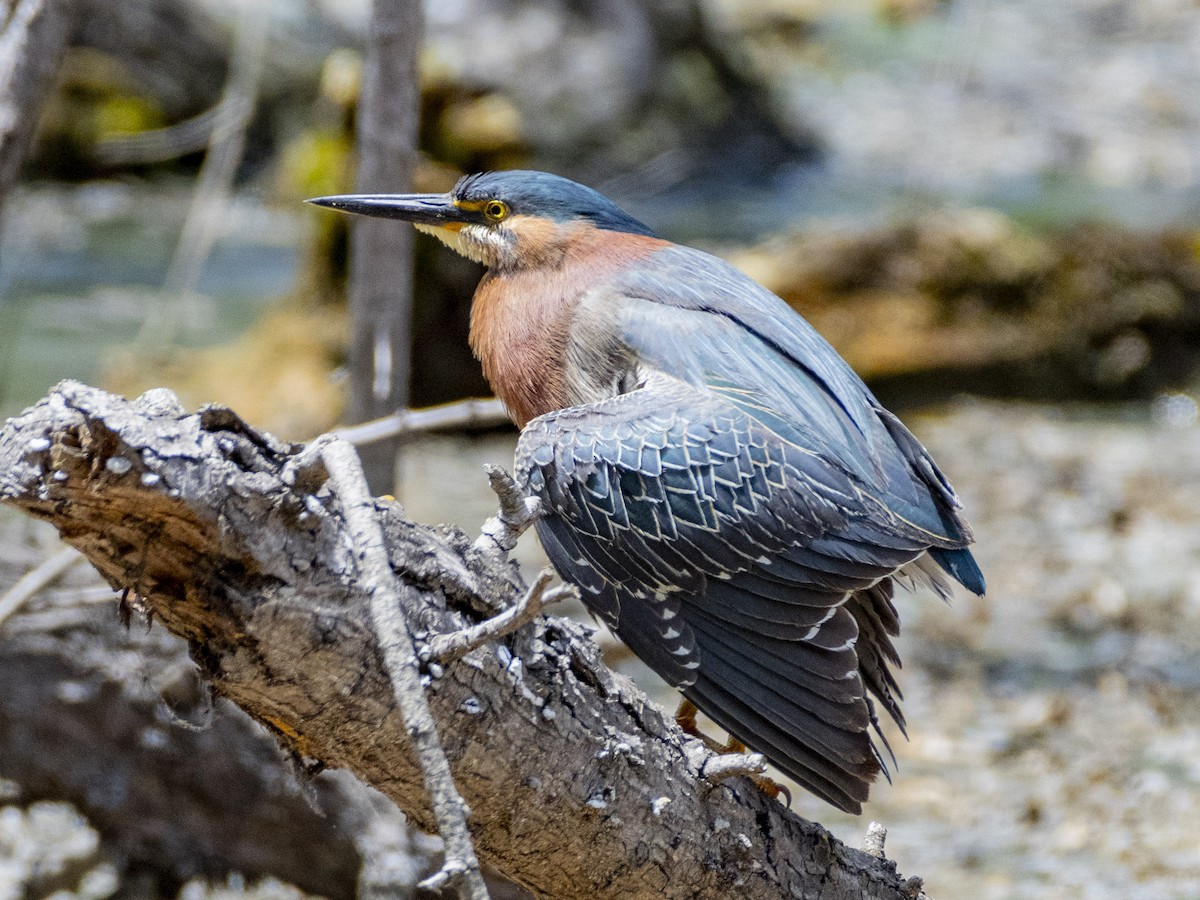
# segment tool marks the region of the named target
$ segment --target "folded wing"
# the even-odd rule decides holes
[[[897,659],[889,638],[899,627],[886,585],[889,575],[926,552],[925,535],[893,518],[848,475],[796,441],[794,433],[765,425],[718,392],[702,390],[658,374],[643,388],[601,403],[564,410],[533,420],[523,433],[518,450],[518,474],[546,506],[537,529],[552,562],[564,578],[580,586],[585,602],[649,665],[731,734],[762,753],[798,782],[841,809],[858,810],[884,761],[871,736],[874,714],[865,690],[869,689],[899,721],[898,692],[888,666]]]

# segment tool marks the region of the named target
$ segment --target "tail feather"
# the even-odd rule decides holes
[[[984,576],[970,551],[966,548],[952,549],[931,548],[928,553],[941,568],[964,587],[980,597],[986,593],[986,585]]]
[[[831,652],[804,641],[787,641],[754,633],[685,605],[683,612],[695,636],[701,665],[695,683],[684,688],[684,694],[728,733],[763,753],[769,761],[809,790],[843,810],[858,812],[871,784],[885,765],[868,732],[872,720],[853,647]]]
[[[841,653],[831,654],[793,642],[776,640],[763,641],[755,635],[726,628],[723,623],[692,617],[690,623],[699,645],[717,644],[726,652],[735,652],[751,664],[764,667],[786,679],[799,690],[840,706],[854,703],[862,694],[856,679],[846,677],[846,666],[841,661]],[[837,664],[830,663],[812,664],[810,657],[832,655]],[[840,674],[830,676],[835,670]]]
[[[811,678],[806,677],[803,671],[786,659],[787,646],[785,642],[771,641],[777,653],[767,652],[767,647],[762,644],[756,647],[754,654],[747,655],[745,644],[722,631],[692,626],[703,658],[707,661],[715,658],[737,673],[739,681],[752,678],[786,702],[801,704],[805,712],[819,718],[824,725],[848,731],[860,730],[863,716],[863,703],[858,690],[845,691],[841,698],[831,697],[827,691],[820,689],[830,683],[825,681],[815,690]]]
[[[747,706],[739,698],[707,678],[701,677],[696,683],[685,690],[685,694],[719,726],[748,745],[761,752],[782,771],[806,789],[843,811],[858,814],[869,793],[869,785],[879,771],[878,761],[873,755],[869,762],[859,765],[860,772],[851,773],[829,764],[828,760],[783,732],[769,720]]]
[[[886,579],[874,587],[852,595],[846,604],[846,609],[854,616],[859,628],[859,639],[856,645],[860,674],[866,687],[876,698],[907,737],[906,721],[900,706],[902,694],[888,663],[900,668],[901,662],[891,638],[899,634],[899,625],[891,599],[893,588],[892,579]]]

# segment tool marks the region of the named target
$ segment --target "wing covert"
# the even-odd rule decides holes
[[[900,421],[883,407],[853,370],[814,329],[779,298],[725,262],[690,248],[673,246],[656,253],[653,266],[636,267],[605,288],[599,302],[620,305],[624,338],[642,360],[691,384],[724,392],[727,399],[772,430],[792,430],[793,438],[854,479],[884,512],[919,533],[928,545],[949,550],[965,548],[973,539],[953,490],[927,452]],[[960,556],[961,564],[946,571],[974,591],[982,590],[982,577]]]
[[[880,506],[865,500],[855,479],[809,447],[791,430],[770,428],[719,391],[697,389],[676,378],[654,372],[643,388],[611,399],[542,416],[528,423],[517,448],[517,476],[545,505],[537,527],[551,561],[564,578],[580,586],[585,603],[645,661],[731,733],[757,749],[799,782],[842,808],[857,808],[882,763],[869,734],[874,719],[866,694],[858,656],[859,620],[847,603],[853,592],[866,590],[924,552],[925,546],[901,527],[898,534]],[[894,685],[880,660],[892,656],[873,654],[871,690]],[[887,539],[876,547],[865,540],[877,532]]]

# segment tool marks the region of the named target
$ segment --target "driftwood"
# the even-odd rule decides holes
[[[366,595],[371,627],[402,723],[418,762],[436,826],[445,843],[445,863],[422,887],[433,889],[454,885],[461,900],[488,900],[488,892],[467,826],[469,809],[458,792],[422,682],[422,665],[405,610],[401,583],[391,565],[387,537],[379,519],[359,458],[351,445],[342,440],[323,438],[309,447],[308,456],[315,463],[318,455],[344,519],[350,544],[354,546],[361,593]]]
[[[307,766],[345,768],[384,793],[422,828],[434,826],[421,774],[392,696],[360,580],[360,557],[319,457],[255,432],[227,409],[212,407],[188,416],[166,391],[153,391],[132,402],[74,383],[63,383],[37,406],[0,429],[0,499],[54,525],[132,605],[189,641],[192,657],[216,694],[241,706]],[[472,837],[480,858],[541,897],[910,898],[920,896],[920,879],[903,879],[890,861],[844,846],[820,827],[790,813],[742,777],[716,782],[722,759],[688,736],[633,686],[604,667],[585,627],[543,616],[511,635],[447,663],[427,662],[421,678],[459,791],[470,808]],[[503,556],[474,547],[462,532],[410,523],[396,502],[377,500],[374,511],[383,528],[405,623],[421,649],[436,637],[461,631],[515,603],[525,589]]]

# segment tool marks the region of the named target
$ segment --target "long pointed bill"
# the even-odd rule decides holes
[[[404,220],[415,224],[448,227],[465,224],[475,221],[475,216],[455,205],[450,194],[427,194],[393,195],[382,194],[378,195],[341,195],[322,197],[306,200],[311,204],[353,214]]]

